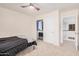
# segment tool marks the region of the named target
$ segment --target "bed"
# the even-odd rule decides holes
[[[11,37],[1,38],[0,39],[0,56],[14,56],[19,52],[25,49],[26,48],[27,48],[33,45],[37,45],[36,41],[31,42],[29,43],[27,39],[20,38],[16,36]]]

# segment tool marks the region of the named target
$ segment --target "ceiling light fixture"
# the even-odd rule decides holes
[[[24,8],[29,7],[33,9],[33,8],[37,10],[38,12],[40,9],[40,8],[36,6],[34,5],[36,4],[31,3],[28,5],[24,5],[20,7]]]

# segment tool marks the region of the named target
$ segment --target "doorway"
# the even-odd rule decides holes
[[[76,38],[75,29],[76,25],[75,27],[76,22],[76,18],[74,16],[70,16],[68,17],[64,17],[63,20],[63,45],[64,45],[70,49],[76,50],[75,49],[75,42]]]

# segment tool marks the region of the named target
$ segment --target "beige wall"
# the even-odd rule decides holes
[[[33,31],[33,27],[34,21],[33,23],[34,17],[29,16],[18,12],[7,9],[0,7],[0,37],[11,36],[18,36],[16,35],[20,36],[24,36],[28,38],[32,38],[32,34],[35,33]]]
[[[44,25],[44,32],[43,30],[44,35],[44,39],[42,39],[46,42],[47,42],[51,43],[55,45],[59,45],[59,10],[54,10],[56,11],[52,11],[52,12],[41,15],[40,14],[37,18],[37,20],[42,19],[43,19]],[[47,26],[48,28],[51,27],[50,31],[49,29],[48,31]],[[50,33],[51,37],[49,35]],[[52,21],[51,23],[50,21],[51,21]],[[49,21],[50,23],[49,25]],[[46,35],[46,33],[47,33],[47,34]]]

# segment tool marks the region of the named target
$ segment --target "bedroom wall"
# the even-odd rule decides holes
[[[44,24],[44,32],[43,30],[44,35],[44,39],[42,39],[46,42],[51,43],[55,45],[58,45],[59,47],[59,38],[60,40],[59,33],[60,32],[59,29],[60,31],[59,25],[60,27],[59,22],[60,22],[59,19],[60,21],[59,16],[59,10],[54,10],[56,11],[52,11],[52,12],[41,15],[40,15],[36,18],[37,20],[42,19],[43,19]],[[51,28],[52,29],[48,30],[49,29],[45,30],[48,26],[49,28],[51,25]],[[51,24],[48,23],[48,22],[52,21]],[[49,34],[52,35],[52,36],[47,35]],[[46,25],[48,24],[50,25]],[[46,34],[47,32],[48,34]],[[51,32],[50,33],[50,31],[51,31]]]
[[[13,36],[19,36],[23,37],[32,38],[33,29],[32,31],[33,27],[33,25],[32,27],[34,18],[34,17],[26,15],[28,14],[23,14],[19,12],[18,12],[8,9],[0,7],[0,37]]]

